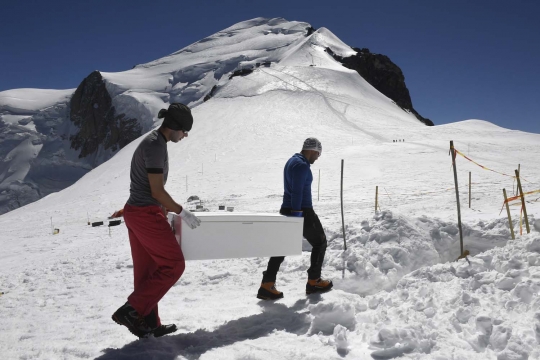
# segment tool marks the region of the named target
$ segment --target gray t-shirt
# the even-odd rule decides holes
[[[135,150],[131,164],[130,177],[131,181],[130,186],[130,196],[126,204],[134,206],[142,206],[161,205],[157,200],[152,197],[151,192],[148,175],[153,173],[158,174],[162,173],[164,178],[164,185],[166,183],[169,169],[168,162],[167,142],[165,137],[158,129],[148,134]]]

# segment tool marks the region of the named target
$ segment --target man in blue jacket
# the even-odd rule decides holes
[[[312,246],[311,259],[311,265],[307,272],[309,277],[306,286],[306,294],[329,291],[333,285],[331,280],[325,280],[321,278],[321,271],[327,245],[325,233],[318,217],[313,209],[311,191],[313,177],[310,167],[320,156],[322,152],[322,144],[315,138],[309,138],[304,141],[302,151],[293,155],[287,162],[284,169],[284,195],[280,215],[304,217],[303,230],[303,235]],[[275,300],[283,297],[283,293],[275,288],[276,275],[285,257],[271,257],[268,263],[267,270],[263,272],[263,279],[257,295],[258,299],[269,300]]]

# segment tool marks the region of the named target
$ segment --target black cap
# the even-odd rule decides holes
[[[172,103],[167,110],[163,109],[159,110],[158,118],[165,118],[162,125],[172,130],[182,130],[186,132],[191,130],[193,123],[193,118],[190,110],[186,105],[179,103]]]

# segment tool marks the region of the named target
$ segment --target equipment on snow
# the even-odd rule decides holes
[[[194,229],[190,229],[178,214],[168,213],[169,224],[173,227],[176,239],[180,245],[185,260],[202,260],[259,257],[301,255],[302,251],[302,234],[304,218],[289,217],[276,214],[244,214],[232,212],[205,212],[196,214],[202,225]]]

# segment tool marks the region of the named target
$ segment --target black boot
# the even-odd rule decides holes
[[[154,337],[160,337],[177,331],[178,330],[176,325],[174,324],[170,324],[166,325],[162,325],[156,328],[152,333]]]
[[[149,315],[145,317],[143,317],[127,302],[118,309],[112,316],[113,321],[120,325],[126,326],[131,333],[140,338],[146,337],[153,331],[157,328],[156,323],[155,316],[153,312]]]

